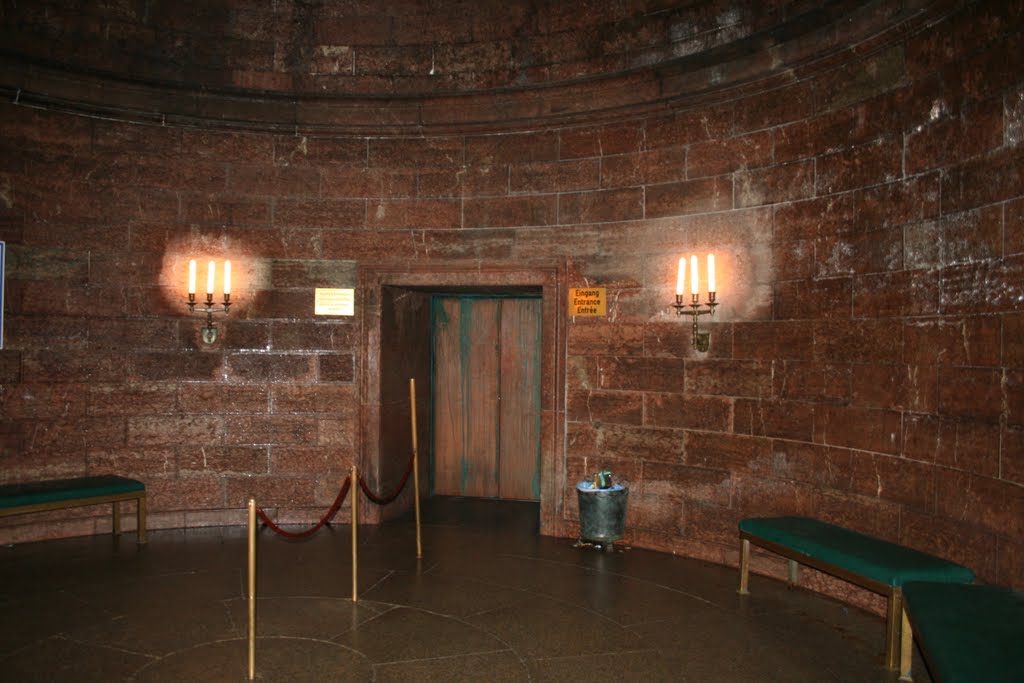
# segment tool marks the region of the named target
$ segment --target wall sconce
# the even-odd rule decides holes
[[[691,304],[684,303],[684,292],[686,257],[679,258],[677,282],[674,307],[678,315],[692,315],[692,346],[701,353],[709,350],[710,332],[700,332],[698,325],[699,316],[706,314],[713,317],[716,304],[715,259],[713,254],[709,254],[707,258],[708,276],[708,300],[705,304],[701,304],[699,299],[697,255],[690,256]]]
[[[199,311],[206,314],[206,324],[202,331],[202,339],[204,343],[211,344],[217,340],[218,331],[213,321],[213,313],[220,313],[227,314],[230,306],[231,274],[231,261],[225,261],[223,271],[223,300],[220,306],[215,305],[213,300],[214,284],[216,267],[213,260],[208,262],[206,300],[200,305],[196,300],[196,262],[193,258],[189,263],[188,299],[187,304],[190,312],[195,312],[198,306]]]

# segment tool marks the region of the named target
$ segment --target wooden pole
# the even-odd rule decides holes
[[[351,507],[351,524],[352,562],[352,602],[356,603],[358,599],[357,588],[357,572],[358,568],[357,537],[358,533],[357,502],[359,489],[358,480],[357,467],[354,463],[351,470],[351,487],[350,489],[352,498]]]
[[[421,526],[419,488],[418,463],[418,437],[417,432],[415,378],[410,378],[410,395],[411,417],[413,474],[414,482],[414,503],[415,511],[417,558],[422,558]]]
[[[248,522],[248,679],[253,681],[255,674],[255,638],[256,626],[255,622],[256,608],[255,602],[256,594],[256,506],[255,499],[250,497],[247,504]]]

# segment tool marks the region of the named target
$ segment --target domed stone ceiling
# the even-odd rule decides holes
[[[518,126],[600,117],[705,96],[727,97],[736,86],[770,88],[797,78],[795,71],[842,61],[844,46],[907,31],[930,15],[932,2],[899,3],[760,1],[681,2],[677,0],[541,0],[509,2],[499,0],[305,1],[295,0],[85,1],[39,0],[29,3],[5,3],[0,10],[0,87],[14,99],[126,118],[265,129],[390,130]]]

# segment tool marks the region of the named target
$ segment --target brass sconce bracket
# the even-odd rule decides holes
[[[189,293],[189,298],[187,303],[190,313],[194,313],[198,310],[199,314],[206,313],[206,323],[201,332],[203,342],[207,344],[211,344],[215,343],[218,337],[218,330],[213,320],[213,313],[221,313],[228,314],[229,308],[231,304],[230,299],[230,294],[224,294],[224,300],[220,306],[216,306],[213,301],[213,294],[207,294],[207,300],[202,304],[197,303],[195,293]]]
[[[707,352],[710,345],[710,332],[700,332],[699,327],[699,316],[704,315],[713,316],[715,308],[718,305],[715,300],[715,292],[708,292],[709,301],[703,305],[699,301],[699,295],[693,293],[691,304],[684,303],[684,294],[675,294],[675,303],[671,305],[676,311],[677,315],[688,315],[692,317],[692,346],[699,352]]]

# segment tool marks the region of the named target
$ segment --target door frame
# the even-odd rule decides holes
[[[379,473],[381,466],[382,401],[399,397],[382,397],[381,360],[382,301],[384,287],[434,293],[453,291],[501,294],[540,288],[542,304],[541,365],[541,395],[540,534],[564,536],[567,525],[564,518],[566,467],[566,402],[565,389],[567,276],[565,262],[534,265],[499,265],[433,262],[425,264],[360,265],[357,299],[361,318],[359,369],[360,426],[356,459],[361,472]],[[361,519],[377,524],[383,518],[380,509],[360,501]],[[417,379],[417,407],[430,400],[420,387]],[[418,420],[419,444],[432,443],[432,438],[422,438],[422,422]]]

